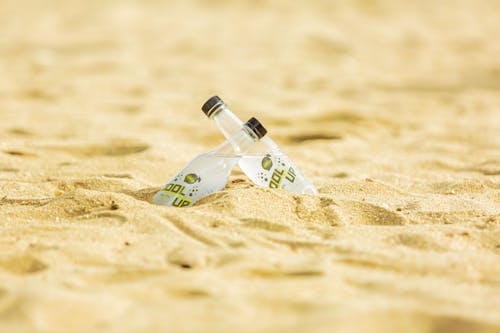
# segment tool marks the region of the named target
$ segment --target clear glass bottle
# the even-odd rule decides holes
[[[181,171],[156,193],[153,199],[154,203],[160,205],[182,207],[190,206],[203,197],[215,192],[222,190],[226,185],[232,169],[246,152],[268,132],[257,119],[252,118],[244,124],[241,124],[240,129],[233,134],[227,141],[215,149],[201,154],[196,157],[184,167]]]
[[[255,145],[240,159],[238,163],[243,172],[256,184],[261,186],[273,188],[278,188],[301,194],[318,194],[317,190],[311,182],[306,178],[295,164],[283,153],[275,142],[268,135]],[[202,106],[202,110],[210,119],[214,120],[217,125],[227,139],[242,127],[242,121],[230,111],[222,99],[217,96],[213,96]]]

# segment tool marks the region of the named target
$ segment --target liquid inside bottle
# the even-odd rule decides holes
[[[317,194],[317,191],[313,184],[305,177],[296,165],[281,151],[276,143],[268,136],[267,136],[250,148],[238,162],[241,169],[255,184],[266,187],[283,189],[300,194]],[[203,112],[211,119],[213,119],[224,135],[228,138],[240,128],[242,123],[240,119],[230,111],[222,100],[218,97],[214,96],[207,101],[202,107]]]
[[[267,133],[265,129],[254,117],[241,126],[239,130],[224,143],[214,150],[199,155],[186,165],[183,169],[155,194],[153,201],[155,204],[168,206],[183,207],[190,206],[200,199],[212,193],[222,190],[226,185],[232,169],[238,162],[243,154],[247,151],[261,138]]]

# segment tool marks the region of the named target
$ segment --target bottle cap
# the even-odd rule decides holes
[[[217,96],[213,96],[205,102],[201,108],[203,112],[208,116],[206,117],[210,117],[213,113],[219,106],[224,105],[224,104],[223,100],[219,97]]]
[[[245,124],[246,128],[247,127],[260,139],[265,136],[267,132],[266,128],[262,125],[260,121],[253,117],[252,116]]]

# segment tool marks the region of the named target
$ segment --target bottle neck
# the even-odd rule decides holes
[[[235,133],[224,143],[216,149],[214,151],[215,154],[220,155],[225,155],[229,156],[240,155],[240,156],[248,151],[259,139],[255,133],[249,128],[245,126],[240,125],[240,129]]]
[[[222,105],[216,109],[209,117],[214,120],[226,138],[228,139],[237,132],[242,129],[243,123],[240,119],[229,110],[226,105]]]

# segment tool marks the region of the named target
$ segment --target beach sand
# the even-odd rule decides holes
[[[57,1],[2,1],[0,20],[0,332],[500,332],[500,26],[498,1],[271,1]],[[224,142],[220,131],[199,109],[205,100],[216,93],[243,120],[256,115],[266,126],[271,136],[318,188],[319,196],[300,195],[255,186],[236,168],[227,187],[186,210],[152,205],[151,196],[191,158]]]

